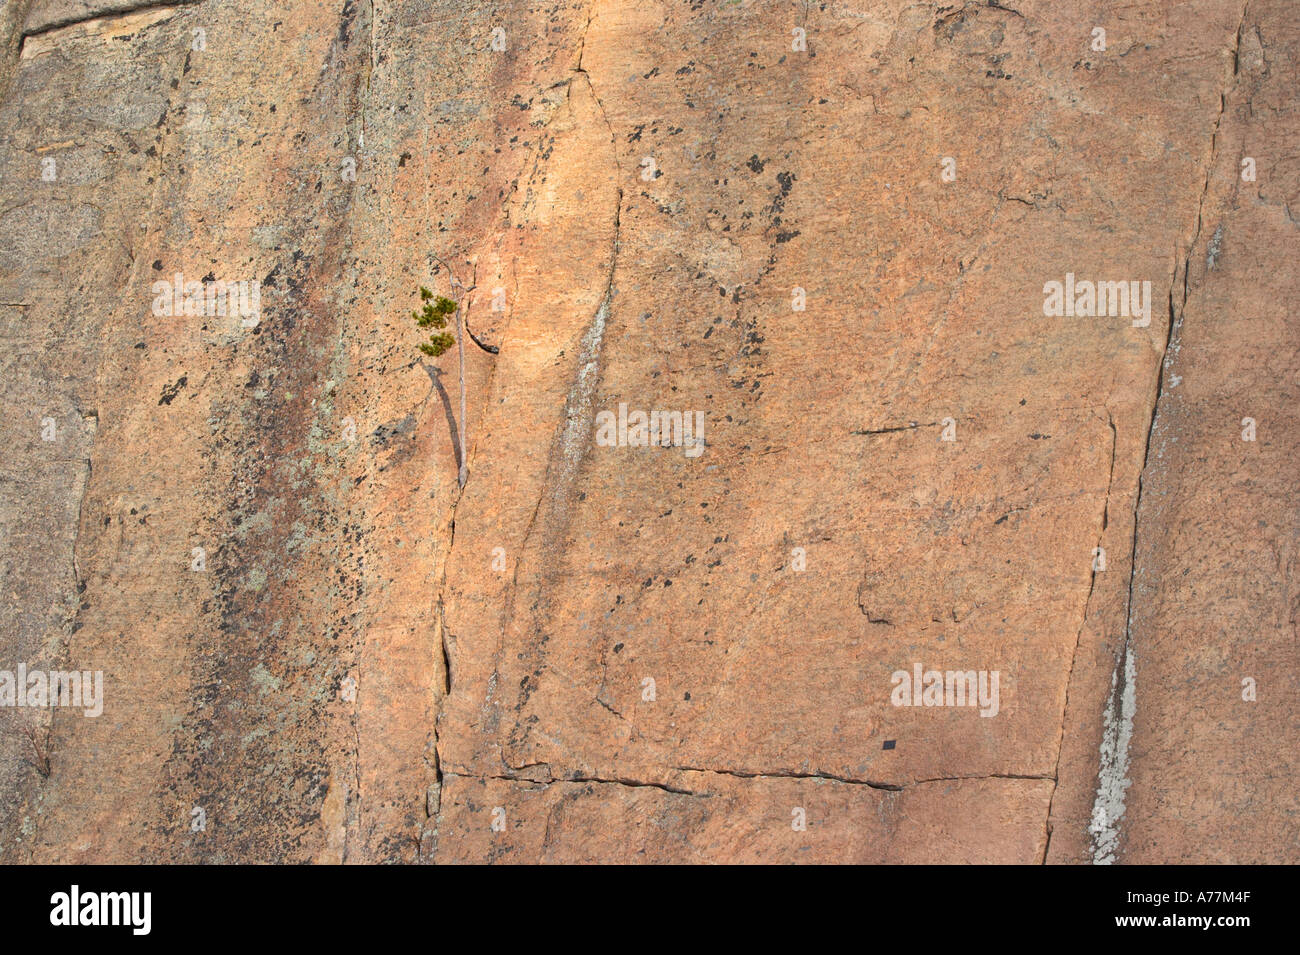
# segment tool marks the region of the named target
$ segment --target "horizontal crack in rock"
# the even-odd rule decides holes
[[[880,790],[893,792],[902,791],[904,787],[900,785],[837,775],[823,772],[805,772],[783,771],[754,772],[739,770],[712,769],[688,767],[675,767],[680,771],[709,773],[749,779],[821,779],[853,785],[861,785]]]
[[[624,786],[630,788],[651,788],[674,794],[691,796],[701,798],[709,798],[711,794],[698,792],[663,783],[658,783],[627,778],[609,778],[590,776],[575,776],[555,777],[536,779],[523,776],[512,776],[460,773],[444,770],[444,778],[461,776],[477,779],[490,779],[544,786],[548,786],[558,783],[588,783]]]
[[[24,39],[48,34],[57,30],[90,23],[101,20],[108,21],[143,12],[197,5],[202,0],[145,0],[145,2],[134,3],[118,6],[107,4],[97,10],[87,13],[74,14],[46,20],[33,27],[24,27],[22,33]]]

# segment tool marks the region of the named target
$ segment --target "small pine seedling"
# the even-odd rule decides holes
[[[419,290],[419,295],[423,303],[422,311],[410,313],[416,325],[422,329],[434,328],[440,330],[446,328],[448,317],[457,310],[457,304],[449,298],[438,296],[422,285]],[[426,356],[439,357],[455,343],[454,336],[444,331],[431,335],[428,341],[420,343],[418,347]]]

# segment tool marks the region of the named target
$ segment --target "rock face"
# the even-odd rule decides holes
[[[1087,2],[518,2],[0,1],[0,292],[3,429],[0,670],[103,672],[102,714],[68,706],[0,706],[0,860],[11,862],[1199,862],[1300,862],[1298,391],[1300,204],[1300,32],[1289,0],[1197,0],[1172,6]],[[408,316],[422,284],[461,298],[468,420],[459,412],[458,350],[427,360]]]

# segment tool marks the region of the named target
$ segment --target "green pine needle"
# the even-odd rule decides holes
[[[411,316],[417,326],[422,329],[432,328],[441,330],[446,328],[448,317],[458,309],[457,302],[440,295],[436,295],[425,286],[420,286],[418,294],[423,304],[421,311],[412,311]],[[446,352],[455,342],[454,336],[440,330],[439,333],[431,335],[428,341],[420,343],[418,347],[424,355],[435,358]]]

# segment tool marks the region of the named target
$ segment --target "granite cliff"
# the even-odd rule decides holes
[[[1291,0],[834,2],[766,0],[372,0],[145,2],[111,0],[0,0],[0,432],[6,452],[0,474],[0,671],[103,673],[102,714],[66,706],[0,706],[0,860],[8,862],[1300,862],[1298,647],[1300,296],[1300,30]],[[425,359],[408,316],[420,284],[450,290],[449,266],[460,284],[468,420],[460,416],[457,350]]]

